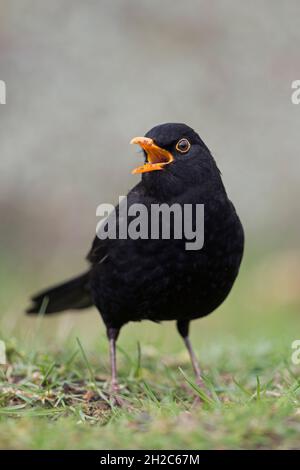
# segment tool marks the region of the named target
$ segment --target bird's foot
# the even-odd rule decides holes
[[[112,383],[111,386],[110,394],[110,398],[112,406],[117,406],[123,408],[129,409],[130,407],[129,403],[123,398],[121,396],[120,391],[121,389],[118,383]]]
[[[198,377],[197,375],[195,382],[197,386],[201,389],[205,390],[206,388],[202,378],[200,374]]]
[[[110,398],[113,406],[118,406],[123,407],[124,403],[124,400],[121,398],[120,393],[120,387],[118,383],[116,382],[112,382],[110,390]]]
[[[184,384],[184,387],[187,392],[190,396],[194,397],[194,399],[192,403],[192,408],[197,406],[202,405],[203,401],[199,395],[197,394],[195,398],[196,391],[193,387],[192,389],[191,386],[187,384]],[[203,381],[202,377],[200,375],[196,377],[195,382],[198,388],[202,390],[207,394],[207,390]]]
[[[209,393],[200,374],[198,377],[197,375],[195,382],[198,388],[204,391],[206,395],[209,395]],[[202,405],[203,403],[203,399],[198,395],[197,395],[194,400],[192,404],[192,408],[194,408]]]

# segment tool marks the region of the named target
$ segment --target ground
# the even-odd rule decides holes
[[[108,349],[103,327],[95,311],[52,318],[28,319],[21,312],[3,315],[1,323],[1,339],[5,341],[7,350],[7,364],[0,367],[0,447],[12,449],[267,449],[299,449],[300,421],[300,366],[292,362],[292,342],[300,337],[299,298],[288,286],[278,298],[277,280],[283,290],[283,283],[275,277],[278,263],[271,262],[272,277],[268,274],[269,283],[262,284],[270,265],[246,265],[230,298],[212,316],[193,322],[191,338],[203,369],[206,388],[204,392],[197,390],[187,355],[173,323],[156,325],[146,322],[125,327],[121,334],[118,352],[121,388],[124,406],[120,408],[110,401],[108,393],[109,381]],[[200,394],[201,401],[195,404],[195,397]]]

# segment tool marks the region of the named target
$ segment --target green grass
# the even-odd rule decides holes
[[[299,303],[285,292],[282,303],[274,293],[274,285],[268,284],[262,292],[258,284],[260,272],[256,267],[249,267],[242,272],[241,278],[227,302],[213,315],[192,324],[192,341],[203,368],[206,391],[197,390],[187,354],[173,324],[154,325],[148,322],[124,327],[119,341],[118,358],[122,398],[126,405],[120,409],[109,399],[109,383],[108,347],[104,331],[95,311],[74,315],[58,316],[51,319],[31,319],[22,316],[21,307],[24,299],[14,299],[0,322],[2,339],[6,342],[8,363],[0,368],[0,447],[14,449],[155,449],[230,449],[299,448],[300,422],[300,367],[291,363],[291,342],[300,338],[300,324]],[[201,397],[201,404],[194,404],[196,396]]]

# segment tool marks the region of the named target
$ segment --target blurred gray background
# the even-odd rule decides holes
[[[296,0],[213,1],[141,0],[87,1],[71,0],[1,0],[0,37],[0,78],[7,83],[7,105],[0,105],[0,244],[2,283],[9,275],[14,279],[18,272],[18,287],[30,277],[37,288],[54,278],[54,273],[66,276],[84,267],[84,258],[95,232],[97,205],[102,202],[114,202],[137,182],[139,177],[130,174],[142,157],[129,144],[131,137],[145,133],[153,125],[169,121],[185,122],[197,130],[212,151],[223,174],[224,182],[245,226],[248,250],[290,249],[298,246],[300,179],[299,144],[300,107],[291,103],[291,82],[300,78],[300,2]]]

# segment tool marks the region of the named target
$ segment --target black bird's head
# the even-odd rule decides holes
[[[219,182],[222,185],[220,173],[212,156],[208,148],[196,132],[187,125],[179,123],[166,123],[154,127],[146,133],[144,137],[136,137],[131,140],[131,144],[138,144],[143,150],[145,158],[145,164],[132,170],[134,174],[142,174],[143,181],[149,189],[158,190],[168,193],[175,194],[183,191],[188,186],[207,184]]]

